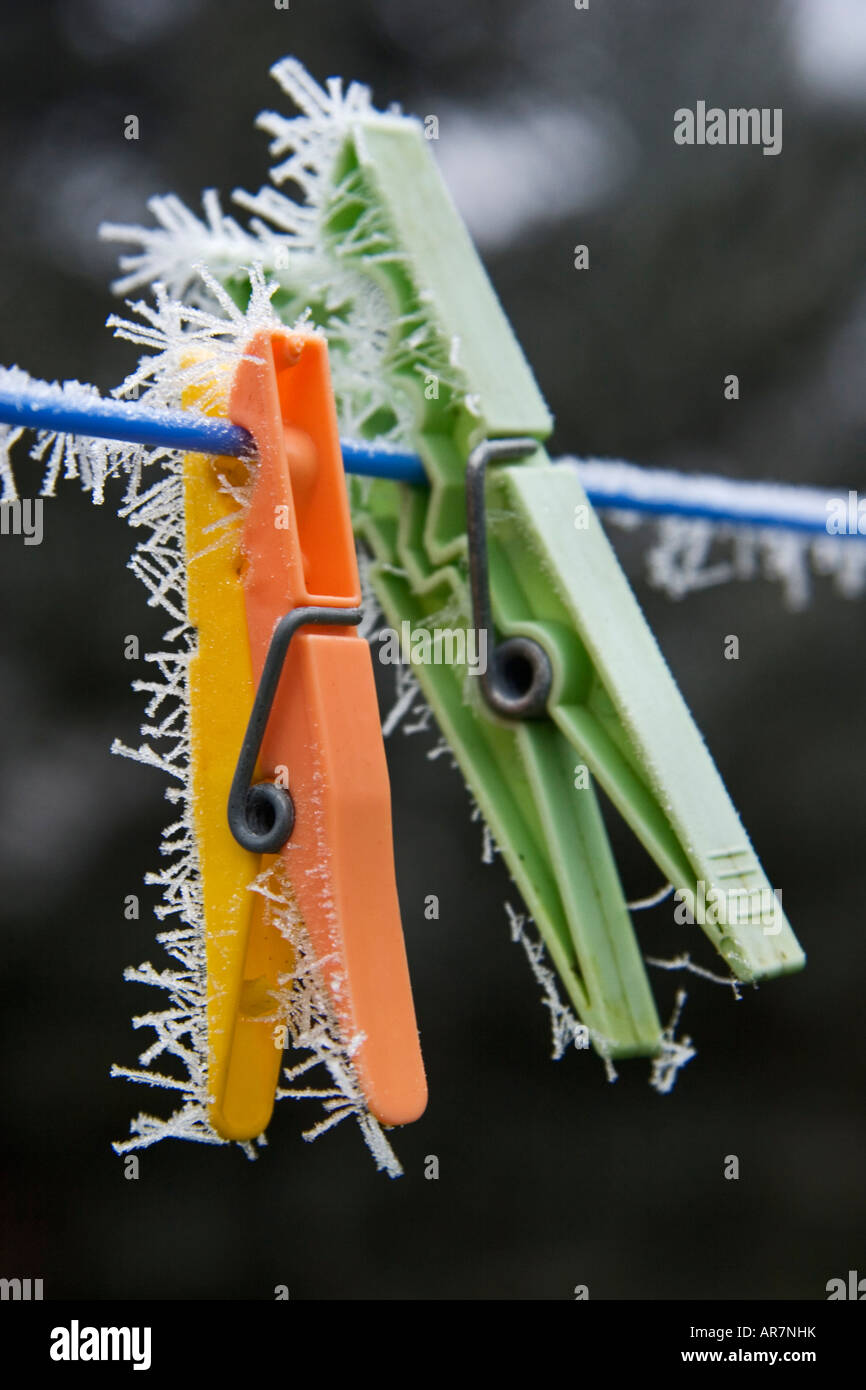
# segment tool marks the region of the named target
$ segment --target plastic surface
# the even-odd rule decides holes
[[[189,696],[193,808],[206,936],[208,1058],[211,1125],[226,1139],[248,1140],[257,1137],[268,1124],[283,1054],[274,1042],[273,1001],[267,986],[292,967],[292,952],[283,938],[266,930],[261,897],[247,890],[261,868],[259,856],[244,851],[231,835],[226,814],[226,800],[254,691],[243,591],[238,579],[242,561],[237,528],[212,529],[237,508],[219,487],[224,475],[240,482],[242,467],[232,458],[193,454],[184,459],[184,508],[188,610],[197,631],[196,651],[189,664]]]
[[[288,776],[296,824],[281,857],[333,1005],[371,1112],[387,1126],[416,1120],[426,1105],[426,1090],[395,884],[389,786],[370,651],[352,626],[341,629],[302,629],[292,642],[262,745],[262,777]],[[360,603],[360,586],[324,338],[313,334],[257,335],[237,372],[230,403],[230,417],[254,435],[260,453],[243,538],[243,585],[254,678],[258,680],[277,621],[296,606],[317,605],[352,608]]]

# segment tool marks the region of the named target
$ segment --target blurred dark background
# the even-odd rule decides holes
[[[136,632],[149,650],[163,629],[125,565],[132,543],[126,527],[67,483],[46,507],[43,545],[0,539],[0,901],[2,905],[0,1276],[44,1277],[46,1297],[269,1299],[278,1283],[303,1298],[570,1298],[577,1283],[599,1299],[824,1298],[827,1279],[866,1268],[862,864],[863,605],[819,579],[805,611],[790,612],[778,587],[762,581],[715,587],[674,604],[643,581],[644,533],[612,537],[810,960],[804,974],[734,997],[701,979],[651,972],[665,1020],[679,985],[689,990],[682,1026],[699,1048],[670,1097],[649,1090],[647,1062],[624,1064],[612,1086],[592,1053],[550,1062],[547,1019],[520,949],[510,942],[503,902],[518,902],[501,865],[485,868],[460,775],[425,756],[430,737],[390,740],[399,884],[432,1100],[423,1121],[393,1138],[407,1175],[393,1183],[377,1172],[349,1124],[308,1146],[299,1135],[319,1114],[285,1101],[256,1164],[234,1149],[166,1143],[142,1154],[140,1180],[128,1182],[110,1144],[161,1097],[108,1077],[111,1061],[133,1064],[144,1039],[128,1022],[157,1001],[120,979],[124,965],[154,958],[153,895],[142,889],[167,812],[160,775],[109,756],[112,738],[134,741],[142,707],[122,638]],[[45,376],[117,384],[132,359],[105,329],[115,251],[97,241],[99,221],[147,220],[146,197],[172,189],[195,206],[202,187],[257,189],[267,178],[266,138],[252,126],[259,109],[284,106],[267,68],[291,52],[321,81],[335,73],[371,84],[377,103],[440,116],[439,158],[558,422],[554,448],[737,476],[864,488],[866,22],[857,0],[696,4],[683,0],[628,0],[578,13],[570,0],[293,0],[287,12],[267,0],[47,0],[39,6],[3,6],[0,36],[0,361]],[[783,150],[676,147],[672,112],[697,103],[783,108]],[[673,927],[669,905],[637,919],[646,952],[716,963],[698,931]],[[617,825],[612,827],[631,896],[653,892],[659,875]],[[138,923],[123,920],[123,897],[137,891],[146,907]],[[17,477],[35,496],[38,472],[19,450]],[[590,246],[590,271],[572,269],[574,244]],[[723,377],[739,374],[740,401],[723,400]],[[423,919],[425,894],[440,895],[440,921]],[[740,636],[740,661],[723,660],[723,638]],[[128,113],[141,119],[138,143],[122,138]],[[740,1157],[740,1181],[722,1178],[728,1154]],[[440,1180],[424,1180],[424,1157],[439,1157]]]

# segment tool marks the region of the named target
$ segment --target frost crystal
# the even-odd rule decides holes
[[[589,1031],[562,1001],[558,991],[554,972],[544,964],[545,954],[543,942],[539,940],[532,940],[527,931],[525,914],[518,914],[509,903],[505,906],[510,925],[511,939],[522,946],[534,978],[542,990],[542,1003],[549,1013],[552,1033],[552,1060],[560,1060],[571,1046],[577,1049],[586,1049],[589,1045]]]
[[[286,1021],[294,1050],[309,1054],[302,1061],[285,1071],[285,1081],[294,1082],[315,1068],[324,1066],[332,1084],[324,1088],[291,1086],[277,1090],[277,1099],[320,1100],[326,1112],[326,1118],[304,1133],[304,1139],[313,1140],[345,1119],[354,1118],[359,1125],[378,1168],[392,1177],[400,1176],[403,1171],[379,1123],[369,1112],[351,1060],[362,1037],[347,1041],[343,1039],[320,973],[320,968],[286,884],[279,871],[267,870],[251,886],[279,910],[275,919],[280,930],[293,946],[295,962],[291,977],[284,981],[278,1017]]]
[[[655,967],[671,971],[678,970],[683,970],[710,981],[731,988],[736,1000],[741,998],[740,989],[741,982],[732,974],[725,976],[718,975],[703,967],[697,965],[692,962],[688,953],[684,953],[679,956],[669,959],[646,957],[647,963]]]
[[[673,1088],[680,1070],[697,1055],[690,1038],[684,1035],[679,1041],[675,1035],[687,996],[684,991],[678,991],[672,1016],[662,1035],[662,1044],[659,1054],[653,1059],[649,1084],[660,1094],[669,1094]]]
[[[677,600],[691,593],[730,582],[762,578],[780,585],[786,605],[793,610],[802,610],[810,600],[814,576],[832,578],[839,593],[847,599],[866,594],[866,543],[775,528],[764,528],[677,517],[666,517],[649,523],[655,533],[645,557],[649,584]],[[608,513],[612,522],[633,528],[636,520],[632,514]]]
[[[13,428],[4,424],[0,424],[0,504],[18,500],[18,495],[10,458],[10,450],[20,437],[23,432],[22,428]]]

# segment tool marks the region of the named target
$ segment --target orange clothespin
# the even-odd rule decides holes
[[[426,1104],[426,1089],[395,884],[389,786],[370,651],[353,626],[360,618],[361,593],[325,339],[312,332],[261,332],[252,340],[236,374],[229,404],[230,419],[252,434],[258,454],[240,550],[240,564],[255,700],[228,801],[231,834],[250,856],[279,854],[344,1038],[353,1048],[353,1062],[371,1113],[386,1126],[418,1119]],[[280,1064],[267,1007],[279,974],[290,968],[291,949],[262,908],[247,914],[245,943],[213,943],[209,953],[209,1010],[221,1011],[222,1041],[210,1059],[211,1121],[220,1133],[232,1138],[255,1138],[269,1120]],[[223,980],[212,980],[211,960],[218,961]]]

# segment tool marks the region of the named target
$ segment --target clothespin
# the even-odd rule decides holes
[[[378,482],[352,493],[356,526],[377,557],[370,577],[389,623],[424,627],[441,611],[488,633],[488,673],[474,682],[465,666],[417,665],[415,673],[596,1048],[609,1055],[654,1054],[661,1045],[661,1026],[591,780],[595,776],[676,890],[716,909],[700,913],[702,927],[737,979],[756,980],[798,969],[805,958],[755,855],[730,799],[574,471],[552,466],[542,444],[553,426],[549,412],[433,160],[418,121],[368,112],[349,124],[335,168],[351,171],[338,189],[340,262],[389,286],[408,357],[424,323],[428,338],[451,347],[450,366],[436,392],[419,396],[416,446],[427,470],[429,490]],[[375,257],[368,258],[352,217],[379,229]]]
[[[280,865],[305,928],[371,1113],[386,1126],[407,1123],[423,1113],[426,1091],[395,885],[389,788],[369,646],[356,632],[361,595],[325,342],[315,332],[287,332],[255,336],[237,370],[229,402],[229,417],[255,439],[256,461],[187,454],[184,469],[188,604],[198,635],[189,673],[195,830],[199,851],[207,940],[210,1119],[221,1136],[242,1140],[257,1137],[268,1124],[280,1071],[278,983],[292,972],[292,948],[273,923],[266,897],[246,891],[264,867]],[[236,547],[215,542],[234,508],[226,484],[251,490],[241,536]]]

